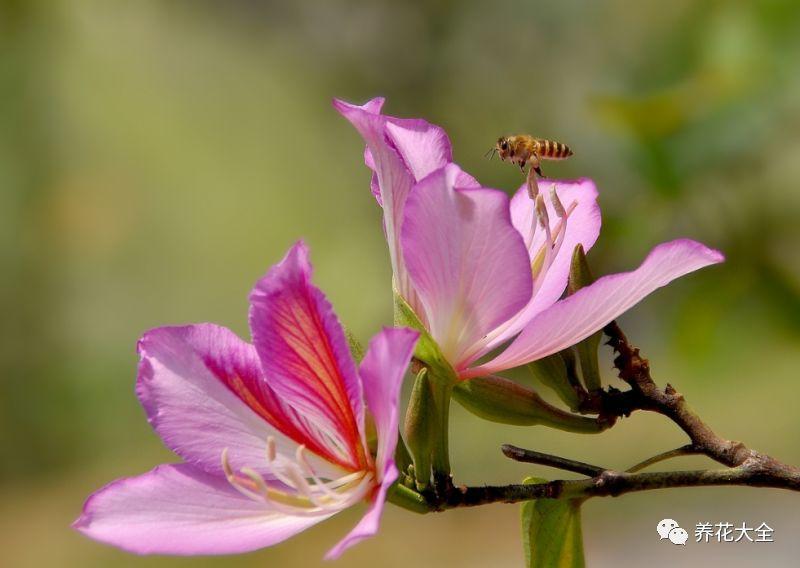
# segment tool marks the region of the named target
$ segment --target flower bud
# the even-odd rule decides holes
[[[434,403],[434,395],[427,368],[422,368],[417,375],[412,389],[405,420],[405,437],[413,462],[417,489],[422,490],[428,485],[431,473],[431,463],[433,447],[436,441],[437,413]]]
[[[580,243],[575,248],[572,255],[567,291],[568,295],[572,295],[580,289],[593,283],[594,279],[589,267],[583,247]]]
[[[601,389],[602,385],[600,376],[598,358],[597,354],[602,336],[602,331],[598,331],[576,345],[577,354],[580,362],[582,379],[588,391],[595,391]],[[594,279],[592,275],[582,246],[578,245],[574,250],[571,263],[571,267],[568,284],[568,294],[572,295],[580,289],[593,283]]]
[[[498,423],[523,426],[543,425],[567,431],[581,433],[598,433],[609,426],[604,421],[577,415],[558,409],[545,401],[534,391],[509,380],[493,376],[471,379],[456,386],[453,391],[453,397],[465,408],[481,418]]]

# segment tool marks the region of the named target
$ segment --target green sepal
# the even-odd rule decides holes
[[[578,343],[576,347],[581,368],[581,374],[584,384],[589,391],[596,391],[602,388],[598,359],[598,350],[602,337],[602,331],[599,331]],[[567,290],[568,295],[572,295],[580,289],[593,283],[594,279],[588,264],[582,245],[577,245],[573,252]]]
[[[415,483],[417,490],[423,490],[428,486],[431,474],[431,464],[433,449],[436,439],[436,430],[438,423],[437,410],[434,403],[434,395],[427,368],[422,368],[417,375],[412,389],[405,420],[405,435],[414,465]]]
[[[605,423],[596,419],[572,414],[559,409],[546,402],[534,391],[509,380],[498,377],[482,377],[463,382],[453,389],[453,398],[469,411],[484,419],[498,423],[521,426],[543,425],[571,432],[582,433],[599,433],[609,426]]]
[[[457,374],[443,355],[438,345],[430,335],[413,310],[396,291],[394,297],[394,322],[397,327],[408,327],[419,331],[420,335],[415,347],[414,357],[428,368],[435,380],[443,380],[454,385],[457,381]]]
[[[527,568],[585,568],[580,508],[583,499],[549,499],[543,498],[524,502],[521,508],[521,520],[524,552]],[[545,479],[530,477],[524,480],[525,484],[546,483]]]
[[[546,386],[553,390],[562,401],[573,411],[577,411],[580,403],[579,396],[570,380],[567,363],[561,353],[557,353],[530,363],[526,366],[534,376]]]

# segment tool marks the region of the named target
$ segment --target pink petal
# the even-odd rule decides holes
[[[531,296],[531,274],[528,255],[520,234],[511,224],[508,199],[502,192],[488,189],[457,189],[454,184],[461,172],[457,166],[451,164],[431,175],[417,185],[408,200],[402,235],[403,252],[414,286],[420,297],[429,330],[450,362],[459,369],[468,363],[463,356],[469,349],[481,344],[485,335],[523,308]]]
[[[385,328],[373,338],[359,369],[363,382],[366,401],[375,422],[378,439],[376,462],[376,471],[380,473],[380,487],[369,510],[353,530],[326,555],[326,559],[337,559],[346,549],[377,533],[382,512],[388,489],[397,480],[398,474],[393,458],[398,436],[398,409],[400,390],[419,333],[409,329]]]
[[[416,182],[452,162],[452,151],[449,139],[442,128],[420,119],[401,119],[387,116],[386,133],[388,141],[397,150]]]
[[[552,354],[577,343],[597,331],[632,307],[652,292],[679,277],[709,265],[721,262],[725,259],[721,253],[689,239],[680,239],[656,246],[641,265],[634,271],[606,276],[599,279],[593,284],[558,302],[535,317],[505,351],[493,360],[463,374],[464,378],[482,376],[524,364]]]
[[[232,487],[224,477],[214,476],[185,464],[160,466],[140,476],[118,480],[97,491],[87,500],[82,515],[72,526],[91,538],[137,554],[199,555],[240,553],[274,545],[330,517],[332,513],[301,517],[289,516],[270,511],[265,504],[245,497]]]
[[[369,147],[367,146],[364,151],[364,158],[365,164],[373,171],[370,182],[370,188],[373,195],[376,199],[379,205],[383,208],[383,202],[382,198],[377,174],[375,172],[376,166]]]
[[[366,403],[374,419],[378,440],[376,463],[376,471],[383,471],[386,463],[393,456],[398,436],[398,407],[401,387],[419,334],[411,329],[385,328],[372,338],[364,358],[359,368],[359,372],[363,383]]]
[[[384,99],[380,99],[380,105],[374,99],[362,106],[353,105],[336,99],[332,104],[360,133],[366,143],[365,162],[373,171],[371,189],[384,209],[384,226],[389,247],[396,288],[414,309],[418,308],[417,298],[410,284],[400,249],[399,241],[405,203],[412,185],[433,171],[444,166],[452,160],[452,152],[449,140],[442,128],[418,119],[401,119],[379,114]],[[464,179],[465,188],[468,182]]]
[[[375,97],[360,107],[365,111],[374,114],[380,114],[380,113],[385,102],[385,97]]]
[[[327,452],[324,456],[330,461],[354,471],[364,469],[367,463],[362,441],[364,416],[362,387],[342,328],[330,304],[320,290],[313,286],[307,247],[301,242],[292,247],[284,259],[258,281],[251,294],[250,322],[254,343],[270,387],[289,405],[324,432],[329,439],[320,439]]]
[[[397,469],[394,463],[393,459],[388,459],[383,473],[383,480],[370,508],[357,525],[352,529],[350,533],[346,536],[326,554],[325,559],[330,560],[338,558],[345,550],[367,538],[376,535],[379,529],[380,521],[386,498],[386,495],[390,487],[397,478],[398,474]]]
[[[259,360],[254,348],[223,327],[207,324],[158,328],[145,333],[138,345],[140,359],[136,391],[151,424],[167,446],[187,461],[211,473],[221,474],[221,453],[227,447],[234,468],[249,466],[268,476],[264,454],[267,437],[274,437],[282,453],[293,452],[298,443],[305,443],[314,452],[318,446],[292,410],[283,405],[263,381]],[[341,470],[327,465],[329,475],[341,475]],[[320,459],[317,467],[327,467]]]
[[[569,216],[563,238],[555,256],[541,283],[524,309],[504,324],[488,335],[486,345],[474,357],[479,358],[514,337],[534,316],[554,303],[562,296],[567,284],[573,250],[581,243],[585,251],[589,250],[597,240],[601,226],[601,214],[597,199],[597,189],[590,178],[575,181],[540,180],[540,190],[545,194],[551,229],[554,235],[561,221],[549,197],[551,187],[555,185],[557,195],[565,208],[570,208],[574,202],[575,207]],[[539,227],[531,239],[534,222],[534,205],[528,195],[527,185],[523,185],[511,199],[511,213],[512,223],[522,235],[528,249],[531,262],[535,259],[545,241],[545,233]]]
[[[414,299],[407,276],[399,245],[399,231],[406,199],[414,180],[413,176],[396,149],[390,146],[385,133],[386,117],[376,112],[372,100],[363,106],[358,106],[334,99],[333,105],[358,131],[366,142],[368,153],[365,157],[366,163],[372,167],[374,172],[372,188],[379,187],[380,201],[384,210],[384,224],[396,286],[403,297],[413,303]]]

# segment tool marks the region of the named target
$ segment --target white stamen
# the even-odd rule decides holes
[[[287,488],[270,485],[259,472],[250,467],[242,467],[238,473],[234,472],[229,461],[227,448],[223,450],[221,458],[223,470],[228,481],[234,488],[247,497],[265,504],[270,509],[287,515],[298,516],[316,516],[341,510],[354,504],[367,496],[375,484],[375,475],[370,471],[357,471],[327,482],[317,475],[308,460],[305,446],[301,445],[296,449],[294,461],[287,460],[284,455],[280,461],[274,437],[268,437],[265,454],[268,467],[272,477]]]
[[[307,477],[311,478],[315,486],[324,492],[329,498],[334,499],[340,498],[342,496],[334,491],[318,477],[308,461],[306,454],[306,448],[304,444],[297,447],[296,456],[296,460]]]

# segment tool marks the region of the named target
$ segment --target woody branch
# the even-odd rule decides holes
[[[631,387],[623,393],[614,389],[583,394],[582,412],[599,414],[611,418],[628,415],[637,410],[655,412],[666,416],[679,426],[691,440],[690,444],[652,457],[624,471],[617,471],[560,457],[506,445],[501,448],[507,457],[519,461],[538,464],[587,475],[583,480],[557,480],[536,484],[516,484],[501,486],[458,487],[450,483],[441,484],[424,496],[430,509],[439,511],[459,507],[467,507],[499,502],[512,503],[540,498],[563,499],[583,499],[602,496],[616,496],[631,492],[682,487],[721,486],[766,487],[800,491],[800,468],[785,464],[769,456],[751,449],[741,442],[728,440],[717,435],[689,406],[682,395],[669,384],[661,390],[651,378],[649,364],[630,343],[615,321],[603,328],[609,344],[617,354],[614,363],[620,378]],[[672,457],[701,453],[727,467],[719,469],[638,473],[640,469]]]

